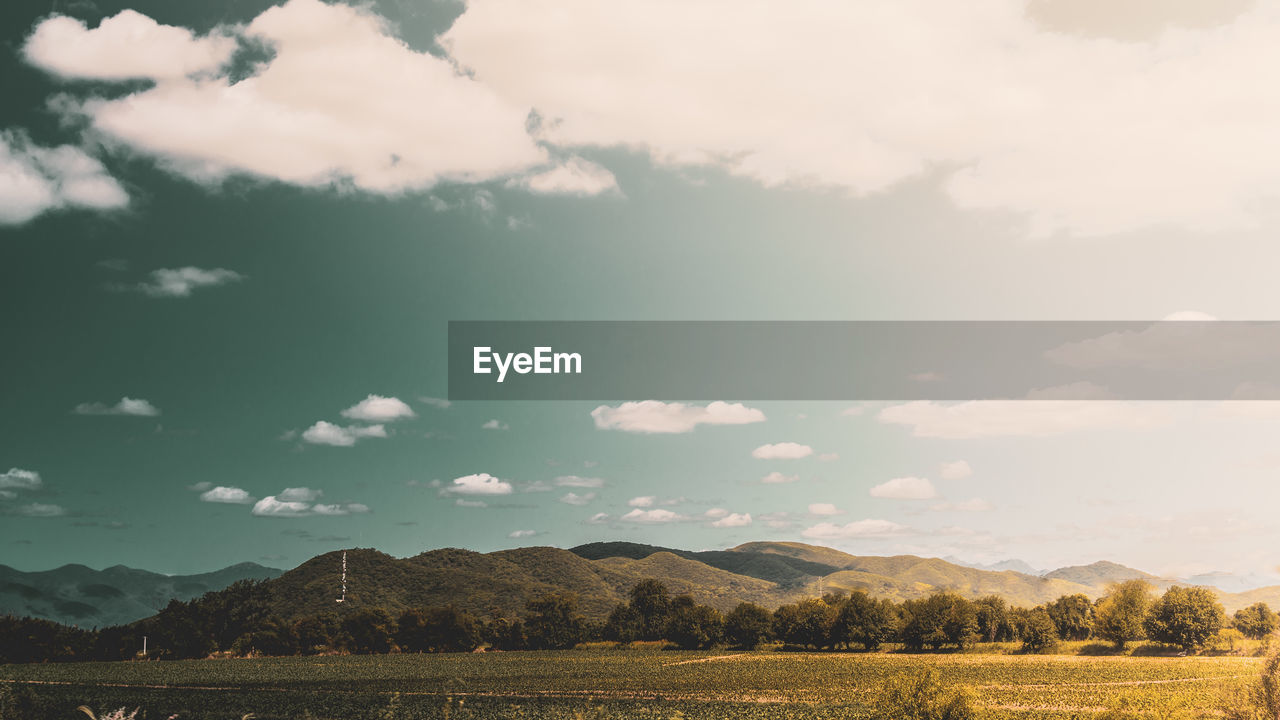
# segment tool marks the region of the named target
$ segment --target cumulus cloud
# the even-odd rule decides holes
[[[837,508],[834,504],[828,503],[813,503],[808,506],[808,511],[811,515],[820,516],[830,516],[842,514],[845,512]]]
[[[644,508],[653,506],[656,501],[656,496],[639,496],[629,499],[628,506],[636,508]]]
[[[277,495],[278,500],[287,501],[312,502],[316,500],[323,494],[322,491],[304,487],[295,487],[291,488],[286,488]]]
[[[512,539],[518,539],[535,536],[537,532],[533,530],[515,530],[508,534],[508,537]]]
[[[597,428],[639,433],[684,433],[693,431],[698,425],[737,425],[762,422],[766,419],[763,412],[739,403],[713,402],[704,407],[700,406],[650,400],[637,402],[626,402],[616,407],[600,406],[594,409],[591,414]]]
[[[568,492],[558,500],[561,502],[570,505],[579,506],[583,506],[588,504],[596,498],[596,492],[588,492],[583,494],[579,494],[572,492]]]
[[[407,404],[395,397],[387,397],[371,394],[355,405],[342,411],[342,416],[350,419],[368,422],[388,422],[404,418],[412,418],[416,416],[414,412]]]
[[[798,475],[788,475],[778,471],[774,471],[769,473],[760,480],[765,484],[779,484],[796,482],[800,479]]]
[[[343,504],[316,504],[311,507],[311,512],[318,515],[338,516],[365,513],[369,512],[368,506],[360,503],[347,503]]]
[[[862,538],[881,538],[897,536],[905,534],[910,531],[907,527],[891,521],[882,519],[865,519],[841,525],[828,522],[819,523],[802,531],[802,535],[806,538],[832,540]]]
[[[963,460],[956,460],[958,461],[945,462],[941,464],[939,477],[944,480],[956,480],[965,479],[972,476],[973,472],[969,464]]]
[[[752,518],[750,513],[731,513],[711,523],[711,526],[717,528],[725,528],[744,527],[752,524]]]
[[[311,507],[309,503],[296,501],[283,501],[274,496],[267,496],[258,501],[251,511],[253,515],[265,517],[303,517],[309,514]]]
[[[662,508],[647,510],[636,508],[621,516],[621,520],[640,523],[649,523],[656,524],[673,522],[685,519],[682,515]]]
[[[440,42],[455,59],[509,102],[533,106],[545,119],[540,136],[556,145],[641,147],[659,164],[717,167],[767,186],[827,186],[865,197],[913,179],[936,178],[951,202],[964,209],[1010,212],[1026,218],[1032,234],[1102,235],[1167,224],[1205,231],[1244,226],[1280,192],[1280,162],[1270,140],[1280,105],[1280,90],[1239,80],[1280,48],[1280,7],[1260,2],[1219,28],[1167,31],[1134,43],[1061,32],[1027,12],[1027,3],[993,0],[944,7],[922,0],[885,5],[816,0],[788,7],[723,0],[668,1],[620,0],[606,7],[584,0],[473,0]]]
[[[107,172],[102,163],[79,148],[70,145],[48,148],[33,144],[24,132],[4,129],[0,134],[0,225],[19,225],[49,211],[65,208],[104,210],[124,208],[129,200],[126,190]]]
[[[561,476],[554,479],[555,486],[566,487],[595,488],[603,487],[605,481],[601,478],[587,477],[581,477],[573,475]]]
[[[224,268],[204,269],[187,265],[188,267],[159,269],[152,271],[149,281],[138,285],[138,290],[152,297],[165,298],[182,298],[189,297],[195,289],[213,287],[243,280],[243,275]]]
[[[198,498],[204,502],[234,504],[248,504],[254,502],[254,498],[245,490],[237,487],[221,486],[217,486],[204,491]]]
[[[508,430],[510,426],[496,419],[490,419],[481,425],[481,429],[492,430]]]
[[[704,515],[705,517],[715,519],[722,518],[730,514],[728,510],[723,508],[712,508],[705,511]]]
[[[442,181],[479,182],[521,173],[546,164],[547,154],[526,131],[530,106],[511,102],[459,71],[449,59],[415,51],[394,35],[390,24],[368,9],[316,0],[291,0],[266,10],[243,27],[217,29],[210,35],[172,43],[181,50],[210,49],[202,77],[186,77],[188,66],[171,67],[165,54],[151,60],[149,54],[160,30],[150,26],[152,36],[140,42],[112,26],[86,32],[95,41],[87,63],[80,48],[45,42],[25,46],[27,56],[39,55],[38,65],[72,78],[101,76],[90,65],[110,68],[116,75],[125,71],[100,58],[149,56],[130,63],[128,73],[162,81],[115,99],[95,98],[67,103],[99,136],[158,159],[164,167],[199,181],[218,182],[231,175],[247,175],[309,187],[343,185],[382,195],[426,188]],[[220,37],[232,32],[245,44],[269,46],[273,53],[242,78],[218,69],[224,47]],[[56,16],[37,25],[32,39],[65,32],[68,21]],[[143,27],[145,18],[118,14],[112,21]]]
[[[387,434],[384,426],[380,424],[363,427],[359,426],[341,426],[324,421],[318,421],[302,433],[302,438],[306,443],[339,447],[351,447],[359,440],[365,438],[386,438]]]
[[[457,478],[442,489],[442,493],[466,495],[510,495],[514,490],[511,483],[493,476],[486,473],[478,473]]]
[[[814,450],[809,446],[792,442],[779,443],[762,445],[752,451],[752,457],[759,459],[798,459],[810,456]]]
[[[229,61],[237,46],[235,39],[219,32],[200,38],[186,28],[163,25],[135,11],[126,9],[114,16],[103,19],[97,28],[89,29],[84,22],[67,16],[55,15],[41,22],[35,29],[22,48],[24,58],[33,65],[53,74],[68,78],[105,80],[148,79],[178,79],[189,75],[216,70]]]
[[[582,196],[592,196],[618,189],[616,179],[612,172],[597,164],[575,156],[548,170],[522,179],[519,184],[533,193],[542,194],[560,194]]]
[[[147,400],[124,397],[118,402],[110,406],[100,402],[82,403],[74,409],[75,414],[84,415],[110,415],[151,417],[161,415],[160,410]]]
[[[0,489],[32,490],[39,489],[43,484],[41,475],[37,472],[14,467],[0,475]]]
[[[320,491],[304,488],[287,488],[277,495],[265,497],[255,503],[251,513],[256,516],[269,517],[284,517],[291,518],[313,516],[339,516],[366,513],[370,511],[369,506],[359,503],[323,504],[311,504],[321,495]]]
[[[1091,430],[1143,430],[1169,425],[1175,417],[1175,411],[1165,404],[1088,401],[1023,400],[1019,401],[974,401],[952,404],[917,401],[886,407],[876,416],[880,423],[910,426],[913,436],[952,439],[966,439],[990,437],[1042,437]]]
[[[612,517],[607,513],[601,512],[595,514],[587,520],[587,523],[592,524],[606,524]]]
[[[874,497],[892,499],[915,500],[931,499],[937,497],[937,492],[932,483],[926,478],[908,476],[895,478],[871,488],[870,495]]]

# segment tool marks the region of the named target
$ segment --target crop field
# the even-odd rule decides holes
[[[568,651],[435,655],[342,656],[143,662],[0,665],[0,710],[5,718],[85,718],[74,708],[85,704],[100,714],[116,708],[141,708],[137,718],[237,718],[251,712],[255,719],[447,718],[451,720],[514,718],[626,718],[667,719],[866,718],[871,695],[887,676],[934,667],[945,683],[970,687],[989,718],[1088,718],[1119,706],[1149,717],[1215,717],[1225,689],[1249,681],[1260,669],[1259,659],[1238,657],[1109,657],[948,654],[645,651],[592,649]]]

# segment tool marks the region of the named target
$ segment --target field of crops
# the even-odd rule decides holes
[[[1248,681],[1261,668],[1258,659],[1234,657],[1108,657],[947,654],[930,655],[763,652],[695,652],[592,649],[558,652],[221,659],[172,662],[87,663],[0,666],[0,703],[6,718],[82,718],[75,708],[83,703],[97,711],[141,707],[138,718],[237,718],[252,712],[257,720],[277,718],[424,718],[494,720],[501,718],[723,718],[744,720],[866,717],[869,696],[886,676],[933,667],[946,682],[971,687],[992,718],[1088,718],[1109,708],[1124,707],[1159,717],[1172,708],[1189,717],[1213,717],[1226,688]]]

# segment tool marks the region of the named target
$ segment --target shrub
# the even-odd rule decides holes
[[[1221,708],[1226,720],[1274,720],[1280,717],[1280,651],[1273,651],[1267,658],[1261,673],[1250,685],[1227,695]]]
[[[933,669],[928,669],[922,672],[901,674],[889,678],[878,690],[874,704],[873,717],[879,720],[971,720],[978,716],[972,693],[966,688],[955,689],[944,686]]]

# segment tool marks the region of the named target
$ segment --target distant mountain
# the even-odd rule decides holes
[[[811,578],[826,575],[841,569],[837,566],[781,554],[762,551],[757,552],[740,547],[724,551],[691,551],[625,542],[600,542],[573,547],[570,551],[584,558],[595,560],[611,557],[618,558],[644,559],[658,552],[666,552],[686,559],[695,560],[721,570],[785,585],[803,585]]]
[[[942,558],[954,564],[981,570],[988,570],[997,572],[1012,571],[1029,575],[1040,576],[1046,574],[1044,570],[1035,568],[1025,561],[1018,559],[1009,559],[993,563],[986,564],[967,562],[951,556]]]
[[[1244,593],[1261,588],[1280,584],[1280,576],[1269,574],[1264,575],[1251,573],[1242,575],[1226,572],[1211,572],[1196,575],[1186,578],[1185,583],[1215,587],[1229,593]]]
[[[49,571],[23,572],[0,564],[0,614],[28,615],[84,627],[103,627],[131,622],[154,614],[172,599],[188,600],[213,590],[220,590],[241,579],[266,580],[280,576],[282,571],[252,563],[241,564],[204,574],[172,576],[117,565],[98,571],[82,565],[70,564]]]
[[[1063,580],[1102,589],[1109,584],[1135,579],[1145,580],[1157,586],[1168,585],[1170,581],[1165,581],[1154,575],[1109,561],[1099,561],[1088,565],[1063,567],[1044,574],[1045,578]]]

